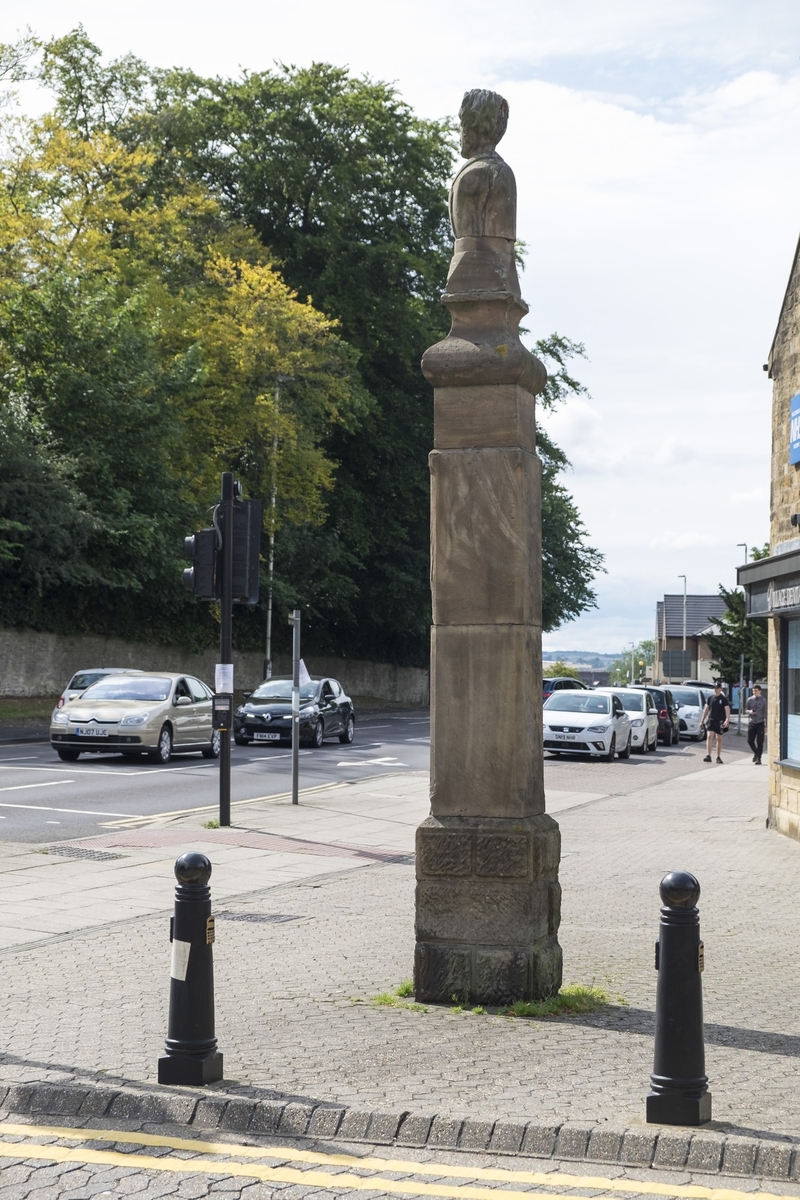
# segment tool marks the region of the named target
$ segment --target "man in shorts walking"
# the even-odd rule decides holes
[[[760,766],[764,745],[767,702],[763,696],[761,687],[756,684],[753,688],[753,693],[747,702],[746,707],[749,716],[748,729],[748,743],[753,753],[753,762]]]
[[[723,733],[728,729],[731,711],[730,702],[723,693],[721,683],[715,683],[713,696],[706,702],[701,719],[701,724],[705,723],[707,734],[707,753],[703,761],[708,763],[712,762],[712,745],[716,737],[716,764],[722,764],[721,753]]]

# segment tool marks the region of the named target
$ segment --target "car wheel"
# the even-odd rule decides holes
[[[209,759],[217,759],[220,754],[221,735],[220,730],[213,730],[210,746],[202,750],[202,757]]]
[[[60,760],[67,762],[74,762],[78,760],[80,753],[79,751],[71,749],[57,748],[56,753]]]
[[[324,725],[323,720],[319,717],[315,725],[312,736],[311,745],[315,748],[319,748],[323,745],[324,735]]]
[[[149,761],[165,764],[169,762],[172,752],[172,734],[169,726],[165,724],[162,728],[159,736],[158,745],[156,749],[149,751],[147,756]]]
[[[629,734],[626,747],[624,751],[620,751],[618,757],[621,759],[629,759],[631,755],[631,751],[632,747],[631,736],[629,732]]]
[[[608,762],[612,762],[614,759],[616,751],[616,736],[614,733],[611,740],[609,750],[605,755],[601,756],[603,761]]]
[[[352,743],[354,739],[355,727],[355,722],[354,718],[351,714],[348,719],[345,731],[339,735],[339,739],[340,743],[348,745]]]

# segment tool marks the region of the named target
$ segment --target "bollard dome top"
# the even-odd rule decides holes
[[[695,906],[700,895],[701,891],[699,882],[694,875],[685,871],[673,871],[664,876],[660,885],[660,894],[663,904],[670,907],[691,908]]]
[[[203,886],[207,884],[212,872],[212,865],[209,859],[202,853],[191,851],[180,856],[175,863],[174,872],[178,882],[184,885],[192,885]]]

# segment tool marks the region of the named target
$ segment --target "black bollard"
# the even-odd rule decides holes
[[[711,1121],[711,1097],[705,1072],[701,975],[704,965],[704,952],[699,929],[699,916],[696,906],[701,890],[698,880],[689,872],[678,871],[667,874],[661,881],[660,892],[662,902],[659,940],[656,944],[656,968],[658,972],[654,1064],[650,1091],[646,1103],[646,1120],[650,1123],[695,1126]]]
[[[158,1082],[167,1084],[202,1085],[220,1080],[223,1075],[223,1055],[218,1052],[214,1018],[213,944],[215,935],[208,882],[213,871],[209,858],[197,852],[187,852],[177,859],[174,870],[177,881],[174,911],[170,929],[172,948],[168,1035],[165,1043],[166,1053],[158,1061]]]

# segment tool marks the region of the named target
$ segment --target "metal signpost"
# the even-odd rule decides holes
[[[216,674],[221,677],[215,680],[215,691],[219,694],[230,697],[231,708],[233,700],[232,627],[233,586],[233,522],[234,482],[232,473],[226,472],[222,474],[221,498],[219,512],[222,535],[222,582],[220,636],[220,668]],[[219,826],[230,826],[231,754],[231,730],[229,721],[227,729],[220,730],[219,787]]]
[[[292,644],[292,680],[291,701],[292,723],[292,805],[298,804],[299,772],[299,758],[300,668],[301,610],[295,609],[289,616],[289,622],[293,629]]]

